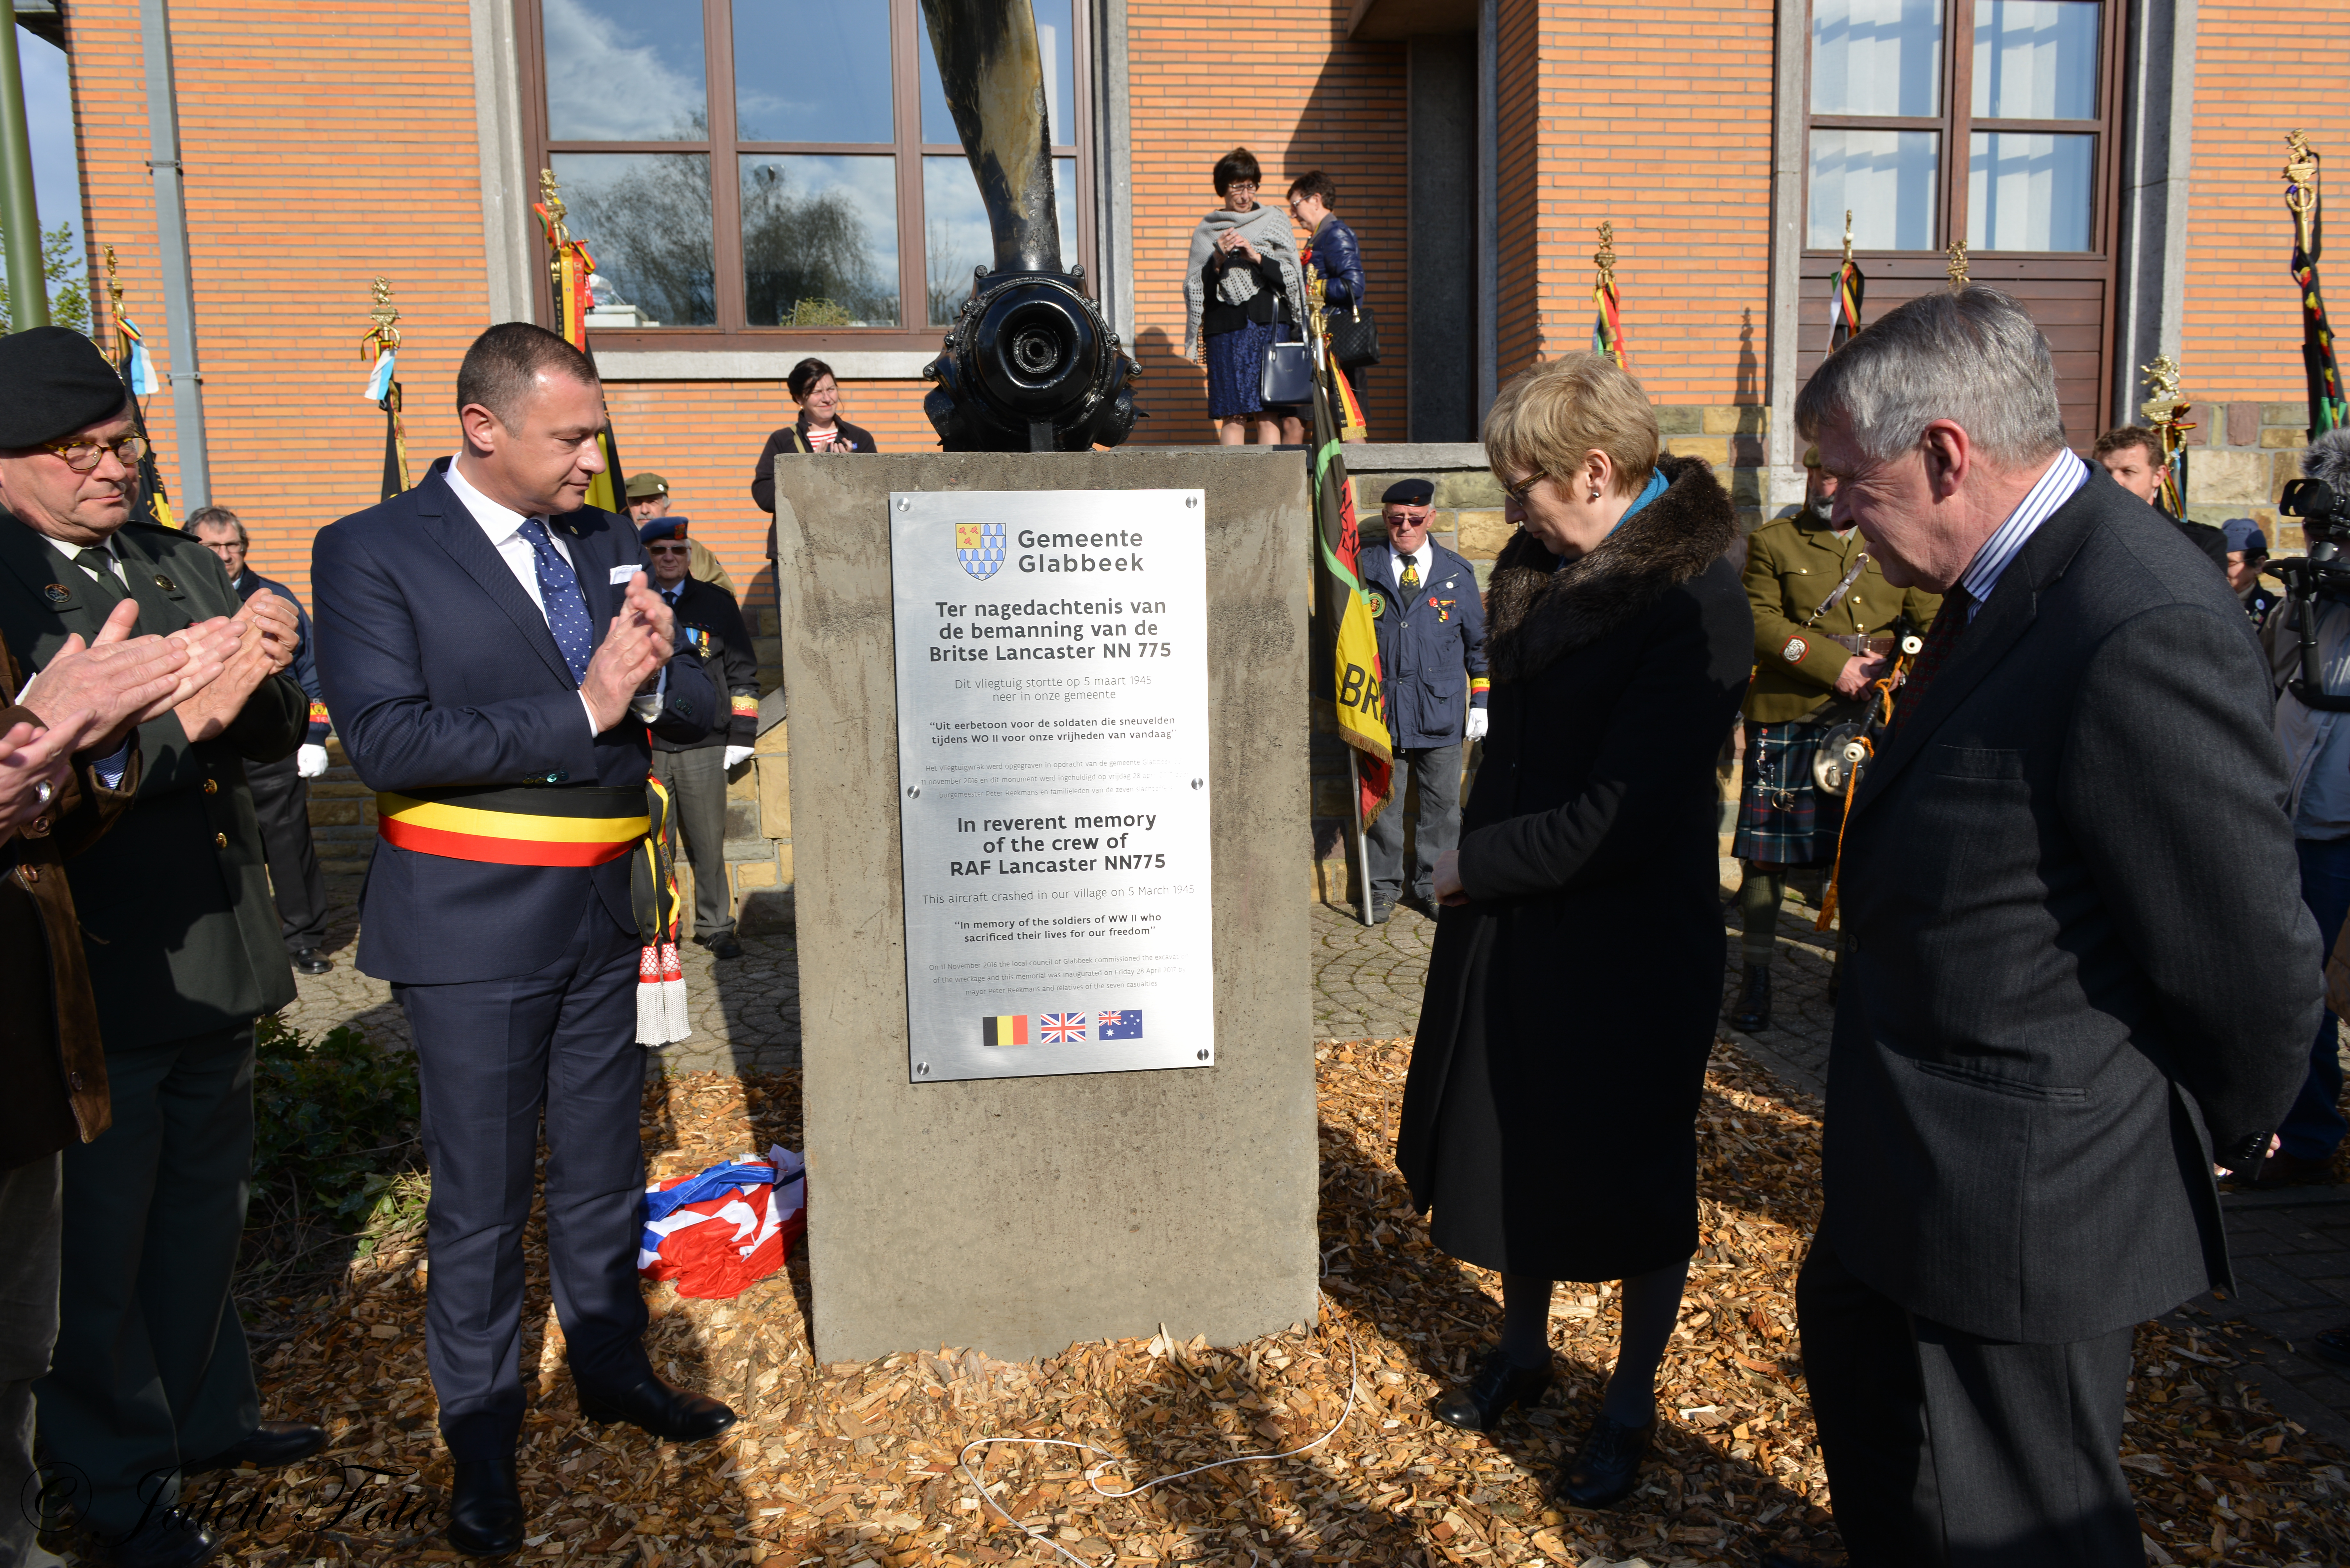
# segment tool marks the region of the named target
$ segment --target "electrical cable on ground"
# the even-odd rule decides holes
[[[983,1476],[971,1467],[972,1451],[1002,1443],[1043,1447],[1066,1447],[1103,1456],[1087,1467],[1083,1476],[1090,1490],[1106,1501],[1130,1498],[1154,1488],[1214,1469],[1240,1464],[1283,1459],[1303,1454],[1329,1441],[1350,1419],[1358,1393],[1359,1356],[1350,1331],[1341,1326],[1349,1354],[1350,1369],[1347,1397],[1339,1417],[1326,1431],[1305,1445],[1278,1452],[1238,1455],[1155,1478],[1125,1490],[1104,1490],[1097,1479],[1100,1471],[1127,1463],[1107,1449],[1082,1440],[988,1436],[969,1441],[959,1450],[958,1466],[973,1486],[981,1501],[1014,1528],[1082,1568],[1100,1568],[1070,1552],[1038,1531],[1020,1523],[992,1495]],[[1333,1322],[1336,1319],[1335,1304],[1317,1289],[1317,1300],[1330,1307]],[[1251,1549],[1252,1563],[1257,1554]]]

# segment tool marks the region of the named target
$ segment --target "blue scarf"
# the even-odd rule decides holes
[[[1610,535],[1633,515],[1665,492],[1669,485],[1660,470],[1654,470],[1648,483],[1609,531]],[[1567,558],[1560,557],[1555,566],[1554,571],[1563,570],[1568,564]]]

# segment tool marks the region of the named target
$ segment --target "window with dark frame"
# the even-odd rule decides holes
[[[555,171],[572,230],[596,260],[593,343],[608,348],[834,350],[932,349],[993,251],[977,186],[949,115],[916,0],[517,0],[529,163]],[[1090,239],[1083,8],[1071,0],[1035,0],[1065,262],[1084,260]],[[551,314],[543,275],[537,281],[542,320]]]
[[[2111,393],[2113,258],[2119,226],[2120,0],[1811,0],[1797,379],[1805,380],[1827,350],[1827,302],[1850,212],[1853,247],[1869,278],[1863,322],[1944,283],[1951,241],[1964,239],[1972,279],[2010,291],[2031,310],[2052,344],[2069,439],[2085,444],[2101,426]]]

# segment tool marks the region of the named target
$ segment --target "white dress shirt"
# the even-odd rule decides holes
[[[536,558],[532,544],[521,535],[521,527],[533,519],[486,496],[468,482],[453,456],[442,475],[543,617],[546,608],[537,580]],[[630,710],[639,720],[650,723],[659,717],[663,704],[667,670],[661,670],[654,690],[633,698]],[[556,549],[577,571],[565,534],[547,525],[546,518],[538,518]],[[583,691],[580,698],[594,732],[601,732]]]
[[[1416,564],[1419,579],[1422,585],[1426,585],[1432,565],[1433,552],[1432,542],[1424,537],[1422,544],[1418,550],[1408,555],[1396,552],[1390,545],[1390,576],[1393,582],[1399,591],[1402,586],[1402,565],[1408,559]]]
[[[2066,448],[2056,455],[2004,522],[1981,546],[1958,582],[1970,596],[1968,615],[1969,625],[1987,601],[2001,575],[2041,524],[2085,484],[2090,475],[2086,462]]]

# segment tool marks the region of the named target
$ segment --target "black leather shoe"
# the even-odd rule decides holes
[[[1370,923],[1374,925],[1383,925],[1390,919],[1392,906],[1384,904],[1373,903],[1370,914]]]
[[[1433,1407],[1432,1414],[1446,1424],[1468,1430],[1491,1430],[1511,1406],[1521,1405],[1530,1409],[1537,1404],[1552,1382],[1552,1369],[1548,1357],[1539,1367],[1515,1367],[1505,1352],[1497,1348],[1489,1354],[1470,1384],[1447,1395]]]
[[[649,1373],[642,1381],[625,1390],[593,1389],[583,1385],[577,1388],[582,1416],[602,1426],[624,1421],[666,1440],[687,1442],[709,1438],[729,1428],[738,1419],[733,1409],[715,1399],[671,1387]]]
[[[1746,990],[1738,997],[1738,1005],[1730,1012],[1730,1026],[1742,1034],[1753,1034],[1771,1027],[1771,968],[1769,964],[1751,963],[1746,966]]]
[[[118,1540],[96,1531],[85,1531],[81,1560],[104,1564],[109,1568],[193,1568],[213,1559],[220,1549],[221,1541],[212,1531],[175,1509],[159,1511],[148,1516],[128,1535]]]
[[[293,952],[290,956],[292,966],[297,972],[313,976],[325,974],[334,969],[334,962],[316,948],[306,948]]]
[[[183,1473],[191,1476],[249,1464],[263,1468],[286,1465],[315,1455],[325,1448],[328,1437],[323,1428],[310,1423],[288,1421],[264,1421],[246,1438],[215,1454],[184,1465]]]
[[[733,934],[730,932],[715,936],[703,944],[715,959],[723,961],[740,958],[743,954],[743,949]]]
[[[454,1462],[448,1536],[457,1550],[474,1556],[504,1555],[518,1551],[523,1543],[524,1513],[518,1490],[515,1461],[512,1457]]]
[[[1571,1505],[1588,1509],[1607,1508],[1621,1501],[1635,1490],[1639,1465],[1649,1450],[1658,1424],[1654,1416],[1641,1427],[1627,1427],[1602,1412],[1598,1415],[1575,1459],[1558,1473],[1552,1489],[1555,1497]]]

